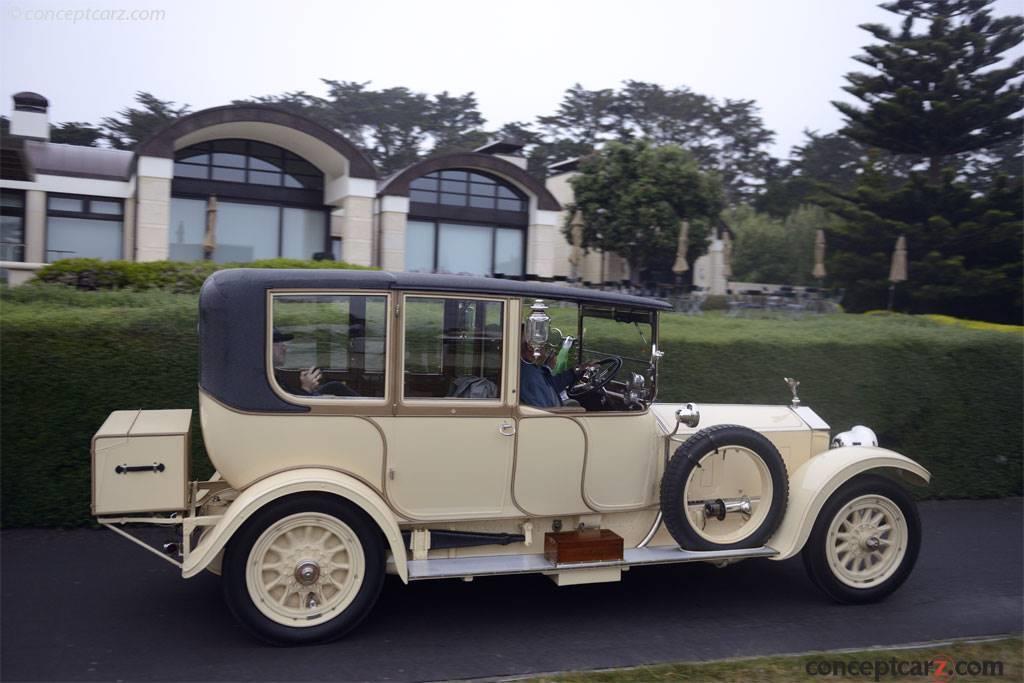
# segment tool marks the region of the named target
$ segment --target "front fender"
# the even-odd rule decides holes
[[[901,454],[886,449],[874,447],[853,446],[833,449],[814,456],[789,476],[789,499],[785,515],[779,528],[767,544],[780,553],[770,559],[779,560],[787,559],[800,552],[807,540],[820,511],[830,496],[841,486],[852,478],[867,471],[881,469],[897,469],[915,484],[925,485],[931,480],[930,472],[917,463]]]
[[[404,582],[408,582],[407,555],[397,520],[378,493],[356,478],[337,471],[319,468],[300,468],[279,473],[254,483],[239,494],[227,509],[223,517],[203,538],[194,550],[188,554],[182,565],[183,578],[193,577],[213,562],[232,536],[251,515],[270,502],[292,494],[308,492],[324,492],[337,495],[357,505],[373,519],[386,537],[392,553],[396,570]]]

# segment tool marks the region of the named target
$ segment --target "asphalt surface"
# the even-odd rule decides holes
[[[344,640],[322,646],[282,649],[256,644],[233,621],[221,598],[219,578],[208,574],[185,581],[174,568],[108,531],[11,530],[0,533],[2,600],[0,620],[0,678],[5,681],[28,680],[346,680],[389,681],[458,679],[856,647],[1022,632],[1022,500],[928,502],[921,505],[925,535],[919,563],[909,581],[883,604],[841,607],[826,600],[807,579],[799,558],[783,562],[750,560],[722,569],[699,564],[633,568],[620,583],[558,588],[544,576],[494,577],[467,583],[454,580],[405,584],[390,576],[378,604],[366,622]]]

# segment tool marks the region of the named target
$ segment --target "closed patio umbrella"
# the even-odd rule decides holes
[[[203,241],[203,256],[204,260],[211,260],[216,246],[216,225],[217,203],[216,195],[210,195],[208,202],[206,213],[206,223]]]
[[[729,231],[723,231],[723,259],[722,276],[727,281],[732,275],[731,261],[733,248],[732,241]]]
[[[824,264],[826,245],[825,235],[823,229],[817,230],[814,248],[814,255],[815,263],[812,271],[812,275],[815,279],[822,280],[826,275],[826,270]]]
[[[672,272],[677,275],[681,275],[689,270],[689,266],[686,257],[688,248],[689,230],[689,224],[687,220],[682,220],[680,227],[677,245],[676,259],[672,267]]]
[[[576,280],[580,279],[580,268],[583,258],[583,247],[582,249],[584,223],[581,211],[576,210],[573,215],[570,225],[570,229],[572,248],[571,254],[569,260],[572,267],[572,279]]]
[[[902,234],[897,241],[892,255],[889,279],[890,283],[889,292],[889,299],[888,310],[892,310],[893,306],[895,287],[896,283],[906,281],[908,277],[906,239]]]

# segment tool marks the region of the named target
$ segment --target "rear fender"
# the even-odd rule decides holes
[[[931,475],[924,467],[903,455],[886,449],[874,447],[853,446],[833,449],[814,456],[789,476],[789,499],[785,516],[779,528],[767,544],[780,553],[770,559],[781,560],[791,557],[801,551],[809,536],[820,511],[829,497],[845,483],[854,477],[873,470],[897,470],[913,484],[924,486],[930,481]]]
[[[389,545],[397,572],[404,582],[408,582],[407,554],[396,518],[376,491],[354,477],[336,471],[318,468],[300,468],[279,473],[256,482],[240,493],[227,509],[223,517],[202,539],[183,562],[182,571],[183,578],[190,578],[213,564],[232,536],[252,514],[271,502],[295,493],[320,492],[334,494],[355,504],[371,517],[383,533]]]

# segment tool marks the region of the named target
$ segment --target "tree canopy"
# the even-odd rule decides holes
[[[484,144],[489,138],[473,92],[454,95],[446,91],[433,95],[415,92],[405,87],[396,87],[377,90],[370,87],[370,83],[322,79],[328,90],[324,98],[301,91],[257,97],[247,101],[281,106],[310,117],[329,128],[336,130],[364,149],[378,168],[386,175],[397,171],[429,154],[471,150]]]
[[[103,130],[90,124],[82,122],[64,122],[51,126],[51,141],[57,143],[85,146],[95,146],[104,136]]]
[[[133,149],[136,145],[175,120],[189,113],[190,109],[188,105],[178,105],[171,101],[160,100],[151,93],[141,91],[136,93],[135,100],[139,107],[125,107],[114,116],[102,118],[102,127],[106,141],[116,149]]]
[[[738,281],[794,285],[800,286],[818,284],[812,275],[814,264],[814,246],[817,230],[822,229],[830,233],[838,226],[839,219],[819,206],[802,205],[782,219],[758,212],[746,205],[725,212],[725,219],[735,235],[731,265],[733,278]]]
[[[600,152],[587,157],[580,166],[580,173],[570,181],[575,192],[575,204],[570,208],[581,212],[584,221],[582,246],[586,249],[598,249],[620,255],[629,263],[632,276],[637,283],[652,270],[668,270],[674,260],[681,222],[684,218],[691,222],[690,244],[695,254],[703,251],[710,223],[716,220],[722,206],[721,188],[718,176],[702,172],[691,154],[676,145],[657,145],[641,140],[627,143],[609,142]],[[567,237],[571,239],[570,220],[562,227]]]
[[[610,141],[626,142],[641,139],[657,144],[671,144],[687,149],[703,170],[716,172],[721,177],[725,199],[733,204],[751,201],[761,192],[773,162],[767,149],[774,139],[774,133],[765,127],[754,100],[717,100],[684,87],[666,88],[657,84],[627,79],[619,89],[587,90],[578,83],[567,89],[556,113],[538,117],[535,132],[536,146],[530,153],[539,152],[547,164],[567,158],[552,153],[570,149],[585,154]]]

